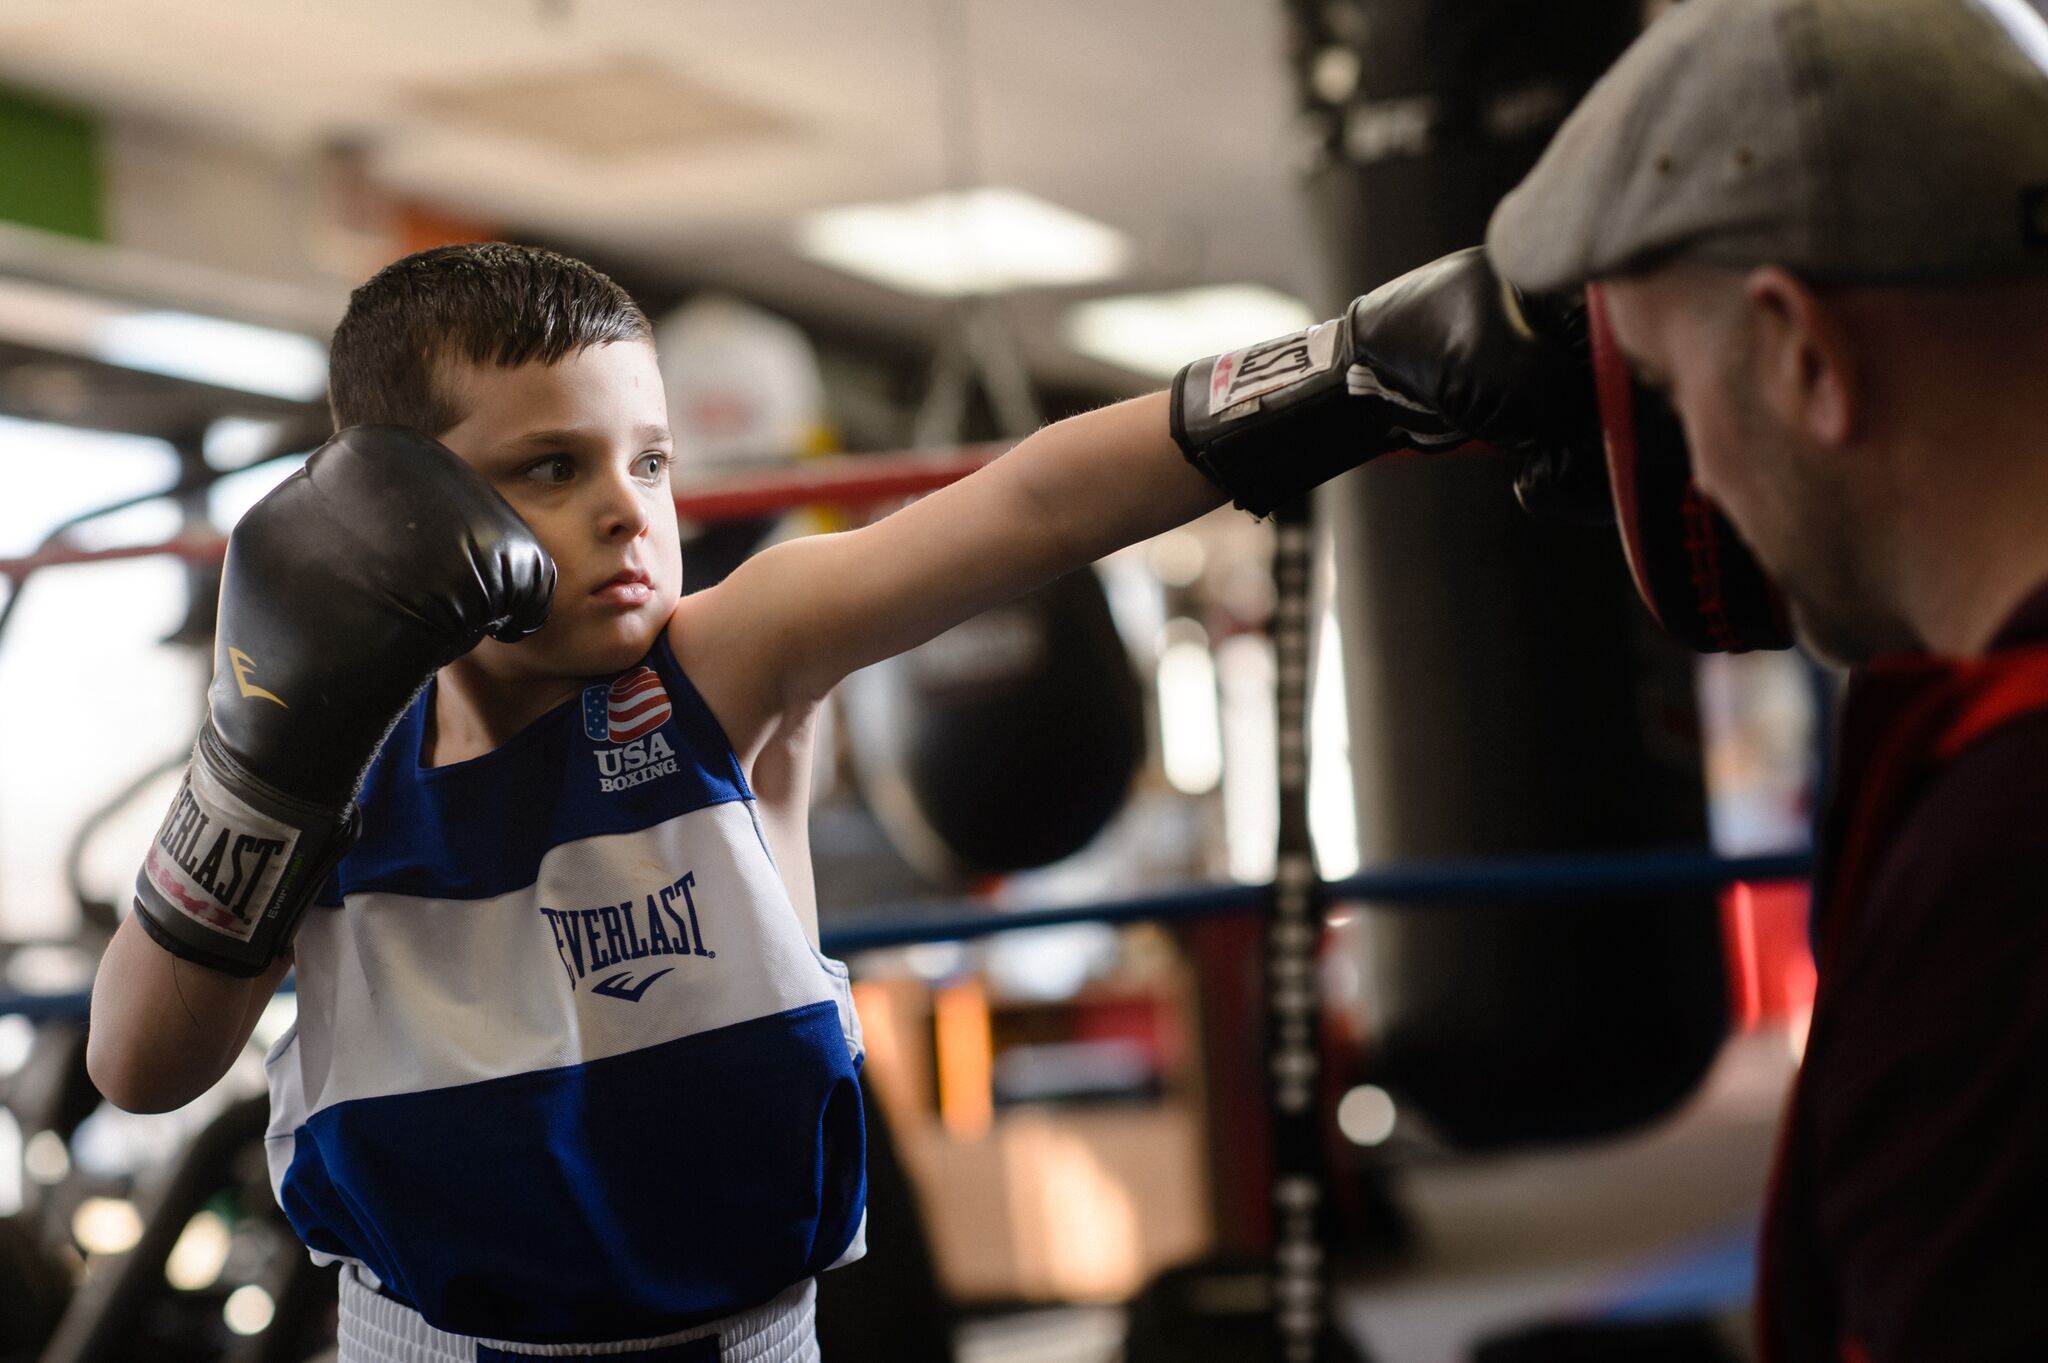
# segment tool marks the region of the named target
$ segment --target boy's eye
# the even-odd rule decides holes
[[[527,480],[547,484],[565,483],[573,476],[574,464],[570,456],[556,455],[537,461],[526,469],[522,476]]]
[[[641,455],[635,463],[635,474],[648,482],[658,481],[664,478],[672,462],[672,456],[665,451],[649,451]]]

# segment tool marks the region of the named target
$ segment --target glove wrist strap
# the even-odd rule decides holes
[[[288,947],[302,914],[358,831],[358,810],[352,801],[338,809],[297,799],[254,776],[228,750],[210,722],[203,726],[178,794],[152,842],[136,883],[135,908],[151,938],[174,955],[239,977],[260,974]]]
[[[1234,505],[1262,517],[1330,478],[1383,453],[1402,448],[1439,449],[1462,443],[1468,438],[1427,407],[1393,389],[1352,353],[1353,326],[1348,316],[1187,366],[1174,379],[1170,405],[1173,436],[1189,461],[1232,497]]]

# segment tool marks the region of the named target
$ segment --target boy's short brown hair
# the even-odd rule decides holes
[[[438,379],[440,366],[452,360],[510,367],[534,361],[550,364],[592,345],[651,338],[649,321],[627,293],[609,278],[581,261],[541,248],[505,243],[482,243],[439,247],[395,260],[354,291],[330,346],[329,402],[336,428],[365,424],[398,424],[438,436],[466,417]]]

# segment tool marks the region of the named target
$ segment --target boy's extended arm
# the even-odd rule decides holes
[[[99,1092],[118,1107],[135,1112],[159,1112],[182,1106],[210,1088],[229,1068],[249,1038],[264,1008],[291,966],[289,958],[281,958],[255,977],[237,977],[177,958],[153,941],[133,916],[122,924],[102,957],[93,988],[87,1052],[88,1072]]]
[[[861,531],[780,545],[752,560],[690,614],[727,617],[717,636],[760,650],[747,672],[772,693],[738,711],[813,700],[852,670],[916,645],[979,611],[1226,501],[1262,515],[1348,468],[1395,449],[1450,449],[1475,438],[1526,451],[1599,434],[1589,367],[1569,337],[1536,324],[1550,315],[1506,287],[1476,247],[1421,267],[1354,301],[1339,319],[1184,367],[1171,390],[1071,419],[1040,431],[985,469]]]
[[[784,705],[818,698],[852,671],[917,646],[968,617],[1219,506],[1226,495],[1183,456],[1170,431],[1167,396],[1163,392],[1087,413],[1041,429],[985,468],[869,526],[853,531],[786,542],[757,555],[717,589],[719,606],[750,623],[780,679]]]

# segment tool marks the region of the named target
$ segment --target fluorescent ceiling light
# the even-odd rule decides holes
[[[120,366],[291,400],[312,400],[325,391],[327,366],[325,349],[309,337],[223,319],[179,312],[159,311],[130,314],[109,322],[99,334],[99,358]]]
[[[309,336],[190,313],[140,309],[111,300],[16,280],[0,280],[0,339],[93,358],[109,364],[290,400],[305,401],[319,397],[326,385],[325,349]]]
[[[1260,285],[1236,284],[1086,301],[1068,310],[1065,326],[1066,343],[1077,353],[1155,378],[1169,379],[1188,361],[1238,348],[1306,327],[1316,320],[1306,303]]]
[[[985,188],[963,193],[934,195],[900,202],[844,206],[813,213],[798,226],[798,249],[810,259],[906,292],[929,296],[956,296],[1099,282],[1122,274],[1130,255],[1129,241],[1116,230],[1016,189]]]

